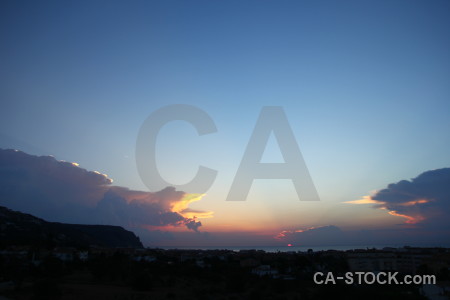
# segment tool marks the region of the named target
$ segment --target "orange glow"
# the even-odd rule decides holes
[[[274,237],[277,239],[282,239],[286,237],[286,233],[287,233],[291,234],[289,233],[299,232],[303,232],[314,229],[317,227],[310,227],[308,228],[303,230],[303,229],[294,230],[294,231],[285,230],[281,232],[280,232]]]
[[[387,202],[372,199],[371,196],[367,195],[368,196],[363,196],[363,198],[358,200],[354,200],[348,201],[343,202],[343,203],[352,204],[384,204]],[[430,200],[424,199],[420,199],[418,200],[414,200],[403,203],[399,203],[395,205],[404,206],[411,206],[419,204],[422,204],[430,202]]]
[[[343,202],[343,203],[352,204],[381,204],[386,203],[381,201],[371,199],[371,196],[363,196],[363,198],[358,200],[354,200],[348,201]]]
[[[202,221],[203,225],[208,228],[208,231],[221,232],[250,232],[255,235],[269,235],[273,236],[279,234],[279,229],[271,227],[263,227],[258,224],[247,224],[239,222],[232,224],[228,224],[206,223],[209,221]]]
[[[415,224],[424,220],[425,218],[419,215],[417,216],[412,216],[398,213],[396,210],[390,210],[389,209],[387,203],[383,201],[374,200],[371,196],[364,196],[362,199],[343,202],[349,204],[379,204],[377,208],[382,209],[389,210],[388,213],[391,215],[401,217],[406,219],[405,223],[410,224]],[[414,200],[406,202],[400,203],[395,203],[396,207],[397,206],[407,207],[427,203],[433,200],[421,199],[417,199],[419,200]]]
[[[291,233],[291,231],[289,231],[285,230],[280,232],[274,237],[277,239],[284,239],[282,238],[286,237],[286,233]]]
[[[179,212],[183,217],[188,218],[203,218],[201,219],[209,218],[213,218],[214,211],[191,211],[187,210],[189,211],[183,211]]]
[[[418,216],[414,217],[398,213],[396,211],[392,210],[393,211],[389,211],[388,213],[394,216],[397,216],[402,217],[408,219],[405,222],[405,223],[410,224],[415,224],[419,222],[424,220],[425,219],[421,216]]]
[[[205,194],[197,194],[191,193],[193,194],[185,194],[182,199],[178,202],[175,202],[172,207],[172,211],[175,212],[179,213],[181,215],[186,218],[213,218],[213,211],[203,211],[193,210],[188,207],[190,203],[198,201],[202,199]]]
[[[421,204],[430,202],[430,201],[425,199],[421,199],[419,200],[415,200],[399,204],[397,205],[404,206],[412,206],[417,204]]]
[[[172,211],[176,212],[180,212],[179,213],[188,208],[189,204],[193,202],[201,200],[201,198],[206,194],[185,194],[182,199],[178,202],[173,203],[172,210]]]

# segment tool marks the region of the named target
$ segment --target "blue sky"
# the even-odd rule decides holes
[[[81,167],[106,173],[118,185],[141,190],[147,189],[138,176],[134,155],[136,139],[140,126],[149,114],[166,105],[181,103],[197,106],[209,114],[219,128],[217,133],[199,137],[190,125],[179,121],[168,124],[160,133],[157,153],[162,175],[179,183],[190,180],[199,164],[218,170],[216,182],[204,198],[191,207],[215,211],[214,218],[202,220],[204,228],[252,228],[291,229],[332,224],[348,229],[380,227],[400,223],[402,219],[368,207],[347,206],[341,202],[359,199],[394,182],[415,177],[425,171],[449,166],[450,126],[450,3],[446,1],[400,1],[61,1],[3,1],[0,5],[0,148],[17,148],[35,155],[54,155],[57,159],[80,163]],[[320,203],[298,202],[292,183],[285,180],[255,180],[247,202],[229,203],[225,199],[262,106],[283,106],[321,199]],[[264,160],[277,161],[280,156],[275,142],[268,145]]]

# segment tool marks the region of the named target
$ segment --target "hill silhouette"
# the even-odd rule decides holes
[[[59,247],[63,246],[68,247],[86,247],[90,246],[109,247],[124,247],[143,248],[141,241],[135,234],[119,226],[103,225],[90,225],[70,224],[54,222],[48,222],[29,214],[11,210],[0,205],[0,246],[15,245],[34,245]]]

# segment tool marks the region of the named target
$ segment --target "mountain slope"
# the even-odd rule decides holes
[[[133,233],[119,226],[101,225],[84,225],[49,222],[31,215],[11,210],[0,205],[0,245],[35,245],[58,246],[86,247],[92,245],[104,247],[127,247],[142,248],[143,246],[138,237]]]

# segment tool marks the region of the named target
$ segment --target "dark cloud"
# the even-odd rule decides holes
[[[186,222],[186,227],[192,230],[197,231],[198,231],[198,228],[202,225],[201,222],[195,221],[195,219],[193,219]]]
[[[386,209],[390,214],[405,218],[406,223],[432,227],[446,227],[450,226],[450,218],[448,218],[450,211],[450,168],[444,168],[440,169],[427,171],[410,180],[402,180],[397,183],[390,184],[384,189],[377,191],[374,195],[365,197],[364,200],[350,201],[347,203],[375,203],[376,208]]]
[[[352,204],[372,204],[376,208],[386,210],[389,214],[403,218],[405,225],[384,229],[341,231],[337,226],[324,226],[301,230],[283,231],[275,238],[298,246],[305,245],[385,245],[389,244],[394,245],[404,244],[415,245],[428,245],[447,246],[450,235],[450,167],[425,172],[410,180],[402,180],[396,183],[389,184],[386,188],[378,191],[370,196],[366,196],[360,200],[345,202]]]
[[[88,171],[80,167],[75,163],[59,161],[50,156],[33,156],[20,151],[0,149],[0,204],[9,208],[32,214],[50,221],[55,221],[75,223],[107,224],[124,226],[129,229],[171,226],[184,226],[196,232],[202,224],[194,218],[183,216],[183,210],[188,210],[187,206],[190,202],[200,199],[202,195],[187,194],[169,187],[155,193],[131,190],[127,188],[112,185],[112,181],[107,175],[94,171]]]

